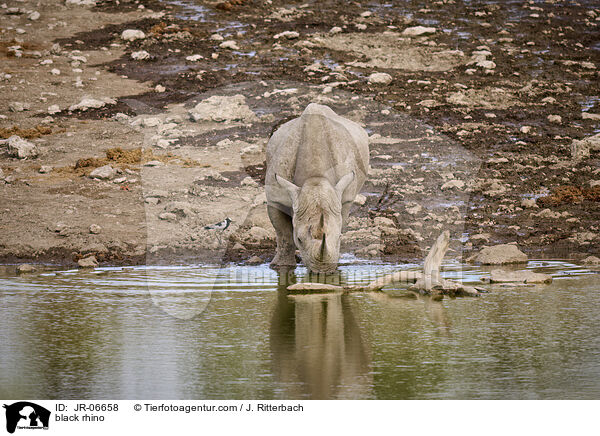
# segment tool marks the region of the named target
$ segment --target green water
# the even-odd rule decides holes
[[[18,275],[10,265],[0,270],[0,398],[5,399],[307,399],[311,398],[402,399],[488,399],[600,398],[600,274],[563,262],[530,262],[528,267],[555,275],[552,285],[531,287],[490,287],[490,292],[479,298],[445,299],[438,303],[425,298],[365,294],[290,296],[277,284],[278,276],[266,267],[162,267],[106,268],[93,271],[55,271]],[[363,275],[389,266],[374,264],[342,267],[342,280],[351,283],[365,281]],[[489,271],[469,266],[462,273],[466,281],[476,282]],[[446,277],[459,275],[460,265],[446,265]],[[297,269],[297,279],[302,279],[302,269]]]

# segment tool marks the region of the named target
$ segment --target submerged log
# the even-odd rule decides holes
[[[424,262],[423,271],[398,271],[379,278],[366,285],[343,286],[315,283],[297,283],[288,287],[288,291],[295,293],[322,292],[374,292],[381,291],[383,287],[392,283],[413,283],[409,290],[418,292],[424,295],[431,295],[436,299],[442,299],[443,295],[462,296],[479,296],[482,289],[440,278],[440,265],[449,247],[450,235],[446,229],[437,239],[431,248]]]

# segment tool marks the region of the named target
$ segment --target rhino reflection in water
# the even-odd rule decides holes
[[[311,271],[325,273],[336,269],[339,258],[341,230],[347,219],[351,204],[362,187],[368,173],[369,159],[368,136],[364,129],[357,124],[336,114],[329,107],[312,103],[307,106],[301,116],[282,125],[272,136],[267,146],[266,192],[269,217],[277,233],[277,251],[272,266],[295,266],[295,247],[299,250],[302,260]]]
[[[363,399],[372,397],[372,377],[370,373],[370,358],[363,341],[347,295],[307,295],[288,297],[282,289],[279,294],[279,300],[272,319],[270,340],[273,359],[274,372],[279,382],[286,386],[285,398],[334,399]]]

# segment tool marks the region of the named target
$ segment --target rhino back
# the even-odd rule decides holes
[[[336,114],[329,107],[312,103],[308,106],[300,117],[283,124],[272,136],[267,146],[267,185],[274,182],[274,174],[276,173],[300,186],[310,177],[326,177],[333,184],[350,171],[355,171],[356,176],[353,192],[348,193],[352,198],[362,186],[367,175],[369,162],[368,135],[361,126]]]

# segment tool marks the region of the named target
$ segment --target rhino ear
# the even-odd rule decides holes
[[[345,190],[351,183],[354,180],[355,176],[354,170],[341,178],[338,182],[335,187],[335,190],[337,194],[340,199],[341,200]]]
[[[289,195],[292,201],[292,205],[294,206],[296,205],[300,189],[300,188],[293,183],[275,174],[275,178],[278,184],[284,188],[285,188]]]

